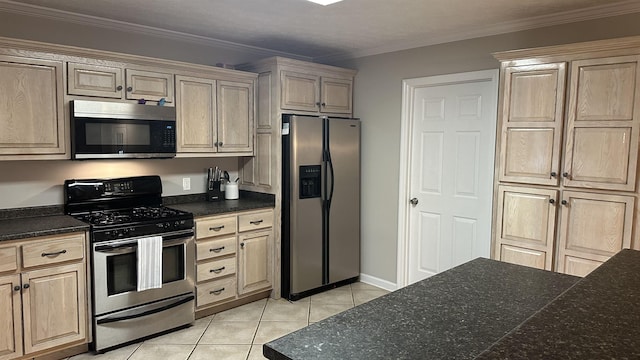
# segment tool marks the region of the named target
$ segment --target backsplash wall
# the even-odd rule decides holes
[[[159,159],[76,161],[65,160],[57,161],[0,161],[0,209],[64,204],[63,185],[65,179],[108,178],[147,175],[158,175],[162,178],[163,190],[163,196],[181,195],[201,193],[205,193],[206,173],[206,168],[217,166],[229,172],[232,180],[238,176],[238,158],[187,158]],[[190,177],[191,190],[184,191],[182,186],[184,177]]]

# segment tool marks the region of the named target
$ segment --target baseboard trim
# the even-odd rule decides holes
[[[389,291],[393,291],[398,289],[397,284],[386,280],[375,277],[370,275],[360,273],[360,282],[361,282],[379,287]]]

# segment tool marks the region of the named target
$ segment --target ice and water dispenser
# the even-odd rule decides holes
[[[321,165],[307,165],[305,166],[300,166],[299,169],[300,176],[299,177],[300,181],[299,188],[299,198],[302,199],[313,198],[317,198],[321,197]]]

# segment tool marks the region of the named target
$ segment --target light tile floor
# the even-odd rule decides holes
[[[388,291],[364,283],[358,282],[292,302],[284,300],[264,299],[197,320],[193,326],[99,355],[87,353],[71,357],[66,360],[154,360],[158,359],[167,360],[251,360],[264,359],[261,348],[263,344],[306,326],[388,293]]]

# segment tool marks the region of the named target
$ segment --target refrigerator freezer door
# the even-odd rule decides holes
[[[328,170],[328,186],[330,199],[328,251],[329,255],[329,282],[333,283],[359,276],[360,270],[360,121],[356,120],[334,119],[329,119],[329,133],[328,140],[333,170],[333,178]]]
[[[322,120],[316,117],[292,116],[290,123],[290,177],[290,277],[290,292],[294,294],[323,286],[323,276],[322,201],[320,197],[299,196],[306,193],[301,190],[301,177],[300,170],[320,166],[322,162]]]

